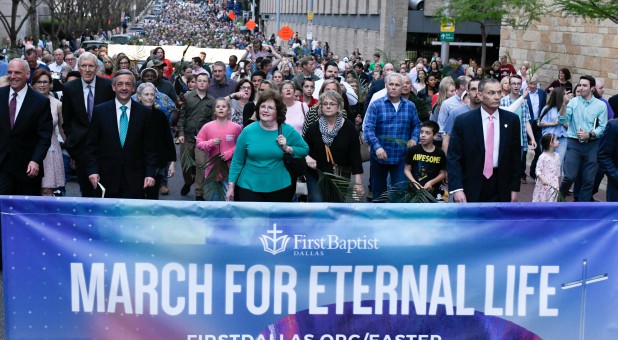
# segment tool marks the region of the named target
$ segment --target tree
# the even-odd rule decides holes
[[[617,24],[618,24],[618,1],[614,0],[555,0],[555,4],[563,13],[583,16],[585,18],[600,20],[608,19]]]
[[[11,41],[12,46],[17,46],[17,34],[21,29],[32,13],[36,12],[36,8],[37,2],[34,0],[11,0],[11,11],[10,15],[0,11],[0,21],[4,27],[8,34]],[[17,13],[21,4],[26,10],[26,12],[19,22],[17,22]]]
[[[535,0],[478,0],[474,1],[466,0],[450,0],[443,6],[437,9],[435,20],[441,22],[450,22],[455,23],[472,22],[480,25],[482,43],[481,66],[485,68],[486,60],[486,46],[488,31],[491,27],[506,25],[515,28],[527,28],[532,22],[536,21],[546,13],[546,6],[543,1]]]

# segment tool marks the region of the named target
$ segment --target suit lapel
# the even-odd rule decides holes
[[[25,119],[29,112],[32,104],[34,93],[31,91],[35,91],[29,87],[28,88],[25,97],[22,102],[22,104],[19,110],[16,114],[17,115],[13,129],[15,130],[15,129],[19,128],[20,124],[21,121]]]
[[[10,118],[8,104],[9,91],[9,87],[7,86],[0,91],[2,91],[0,97],[0,124],[2,124],[2,131],[10,131]]]

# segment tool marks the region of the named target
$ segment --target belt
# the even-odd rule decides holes
[[[585,140],[581,140],[577,138],[568,137],[569,140],[577,141],[578,143],[583,144],[593,143],[597,141],[597,139],[590,140],[590,139]]]

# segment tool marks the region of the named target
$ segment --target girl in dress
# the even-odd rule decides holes
[[[541,142],[543,153],[539,157],[536,169],[537,178],[533,194],[533,202],[556,202],[558,197],[558,192],[560,169],[560,156],[554,150],[559,146],[559,142],[555,135],[550,133],[543,136]]]
[[[229,120],[231,111],[231,107],[227,100],[223,98],[218,98],[215,103],[214,116],[215,114],[215,120],[208,123],[203,126],[196,137],[196,147],[208,153],[208,158],[219,157],[229,165],[233,156],[238,138],[242,129],[241,125],[235,123]],[[214,182],[205,183],[204,194],[205,201],[221,201],[225,200],[227,190],[228,180],[219,174]],[[205,170],[205,177],[208,178],[213,166],[211,163]]]

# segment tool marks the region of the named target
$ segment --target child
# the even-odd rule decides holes
[[[553,202],[557,201],[558,195],[557,190],[559,186],[560,164],[560,157],[554,150],[559,146],[559,142],[555,134],[544,134],[541,140],[541,145],[544,152],[539,157],[536,168],[537,179],[533,194],[533,202]]]
[[[196,138],[196,147],[208,153],[208,158],[210,161],[214,157],[218,157],[227,162],[228,168],[234,152],[237,139],[241,132],[242,128],[241,126],[228,120],[231,110],[230,104],[223,98],[216,99],[214,112],[215,120],[204,125],[199,132]],[[205,181],[204,196],[204,200],[213,201],[221,201],[225,200],[228,180],[220,174],[213,180]],[[207,180],[214,164],[210,164],[205,170],[205,176]]]
[[[406,155],[404,173],[411,183],[428,191],[435,197],[440,193],[440,184],[446,177],[446,157],[443,151],[435,146],[433,142],[439,131],[439,125],[435,122],[430,120],[422,123],[420,134],[420,143],[408,150]]]

